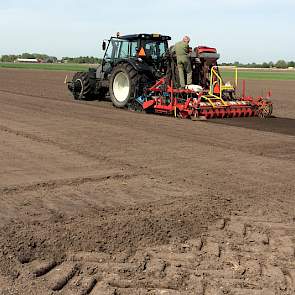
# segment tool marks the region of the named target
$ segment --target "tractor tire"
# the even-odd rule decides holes
[[[94,90],[92,84],[91,86],[90,78],[87,72],[78,72],[74,74],[72,81],[72,90],[73,95],[76,100],[93,100],[94,98]]]
[[[113,105],[119,108],[122,108],[126,106],[130,100],[134,98],[136,92],[136,88],[141,78],[140,74],[129,64],[124,63],[115,67],[112,72],[110,78],[109,88],[109,92]]]
[[[97,100],[102,101],[106,100],[107,95],[108,91],[108,88],[102,87],[104,88],[99,88],[96,92],[95,98],[96,96]]]

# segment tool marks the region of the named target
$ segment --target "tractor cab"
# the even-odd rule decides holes
[[[128,60],[132,60],[136,63],[143,63],[155,69],[159,70],[162,64],[163,57],[168,48],[168,40],[171,40],[171,37],[158,34],[134,34],[132,35],[127,35],[123,36],[111,37],[109,41],[107,47],[105,41],[103,44],[103,49],[105,49],[105,53],[102,64],[102,71],[106,76],[111,72],[113,67],[117,64],[122,61]]]

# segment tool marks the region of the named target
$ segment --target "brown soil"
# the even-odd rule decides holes
[[[294,196],[295,154],[294,141],[295,120],[294,83],[279,81],[250,81],[247,88],[254,94],[261,94],[261,89],[273,89],[274,118],[259,120],[255,118],[216,120],[197,122],[161,116],[141,114],[116,109],[108,102],[75,102],[62,84],[66,73],[55,72],[0,69],[0,251],[0,294],[200,294],[295,294],[295,201]]]

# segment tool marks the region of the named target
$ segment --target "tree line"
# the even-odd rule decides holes
[[[101,59],[96,57],[91,56],[87,56],[83,57],[84,56],[76,57],[64,57],[60,60],[58,60],[58,58],[54,56],[48,56],[47,54],[31,53],[21,53],[23,54],[13,55],[15,54],[7,55],[2,55],[0,58],[0,62],[14,62],[18,59],[37,59],[44,62],[49,63],[57,63],[55,62],[73,63],[84,64],[82,63],[89,64],[96,64],[101,62]]]
[[[271,62],[257,63],[249,63],[245,64],[235,61],[237,62],[231,63],[222,63],[219,65],[226,66],[233,66],[249,68],[273,68],[286,69],[290,67],[293,68],[295,67],[295,61],[290,61],[280,60],[275,63]]]
[[[1,62],[13,62],[17,60],[18,59],[38,59],[45,62],[52,63],[57,62],[58,59],[56,57],[52,56],[48,56],[47,54],[31,53],[24,53],[17,55],[11,54],[13,55],[2,55],[0,59]]]
[[[23,53],[18,55],[2,55],[0,58],[0,62],[15,62],[18,58],[27,59],[38,59],[44,62],[49,63],[54,63],[58,62],[84,64],[100,64],[103,59],[91,56],[69,57],[64,57],[60,60],[53,56],[48,56],[47,54],[31,53]],[[233,63],[222,63],[219,65],[226,66],[233,66],[249,68],[274,68],[286,69],[290,67],[295,67],[295,61],[290,61],[280,60],[275,63],[271,62],[257,63],[249,63],[245,64],[237,61]]]

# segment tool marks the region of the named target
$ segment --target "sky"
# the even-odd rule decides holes
[[[7,54],[17,54],[25,52],[36,53],[44,53],[60,58],[64,56],[93,56],[102,57],[103,53],[101,46],[102,41],[119,32],[123,35],[134,33],[161,33],[172,37],[171,45],[187,34],[191,37],[191,46],[204,45],[216,47],[221,55],[221,62],[266,62],[284,59],[288,61],[295,60],[295,0],[212,0],[208,1],[190,0],[86,0],[0,0],[0,55]]]

